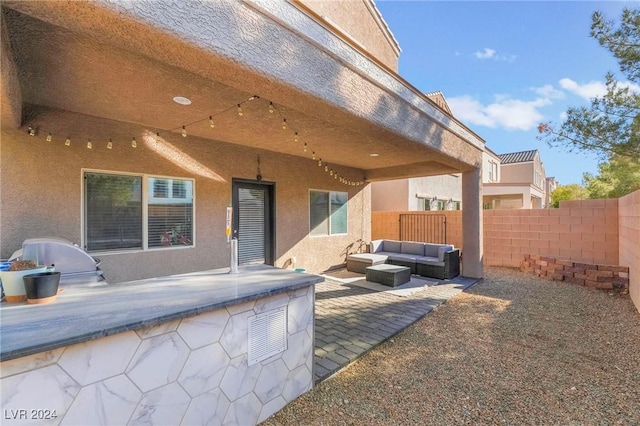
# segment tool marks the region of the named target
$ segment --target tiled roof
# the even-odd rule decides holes
[[[501,164],[505,164],[525,162],[533,161],[538,150],[530,150],[528,151],[524,151],[511,153],[501,154],[499,156],[501,160]]]

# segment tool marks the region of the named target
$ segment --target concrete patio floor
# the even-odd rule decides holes
[[[364,275],[350,272],[341,269],[324,274],[326,281],[316,285],[314,382],[321,382],[346,367],[374,347],[395,335],[453,297],[475,284],[479,280],[460,277],[449,280],[440,280],[413,275],[410,282],[397,288],[387,287],[366,281]]]

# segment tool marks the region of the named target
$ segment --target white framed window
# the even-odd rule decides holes
[[[494,182],[498,180],[498,166],[497,162],[489,161],[490,168],[489,169],[489,181]]]
[[[146,175],[84,170],[83,175],[83,247],[90,252],[102,252],[132,250],[150,250],[171,247],[186,247],[193,246],[194,236],[194,183],[192,179],[162,177]]]
[[[310,235],[315,236],[332,235],[347,234],[348,230],[348,193],[344,192],[314,190],[310,190],[309,195],[309,200],[310,224],[309,229]]]

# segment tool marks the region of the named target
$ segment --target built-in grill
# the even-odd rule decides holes
[[[28,239],[23,242],[21,249],[13,253],[9,260],[34,260],[40,265],[53,266],[57,272],[61,274],[60,282],[62,285],[67,284],[73,284],[93,286],[98,285],[106,285],[107,283],[99,266],[101,262],[100,259],[91,256],[77,245],[65,239],[53,237],[47,237],[45,238],[38,238]]]

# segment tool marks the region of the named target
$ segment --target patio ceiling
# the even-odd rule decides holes
[[[180,131],[181,126],[205,119],[188,127],[188,135],[212,140],[212,150],[218,140],[293,155],[310,157],[313,150],[326,162],[362,169],[369,180],[378,180],[449,173],[467,170],[478,165],[479,149],[447,130],[430,122],[423,126],[418,138],[426,138],[428,143],[417,142],[364,117],[356,111],[345,110],[297,88],[246,68],[230,59],[211,54],[164,33],[126,21],[116,23],[119,30],[111,34],[104,29],[114,25],[112,12],[73,2],[61,6],[55,2],[3,2],[3,35],[8,34],[19,80],[22,103],[45,106],[139,125],[155,132]],[[390,119],[398,120],[394,114],[407,113],[407,120],[427,120],[407,104],[403,111],[386,112]],[[185,96],[193,102],[188,107],[172,101],[173,96]],[[235,105],[242,102],[243,117],[236,115]],[[3,125],[10,123],[5,117],[8,106],[3,102]],[[214,114],[215,128],[210,128],[207,117]],[[285,116],[289,127],[286,132],[280,127]],[[276,107],[275,114],[267,111],[271,100]],[[300,140],[297,144],[293,139],[293,131],[298,131]],[[131,32],[129,25],[144,31]],[[308,144],[307,152],[302,151],[304,141]],[[7,96],[5,80],[2,96]],[[246,100],[257,94],[260,99]],[[147,46],[146,52],[136,47]]]

